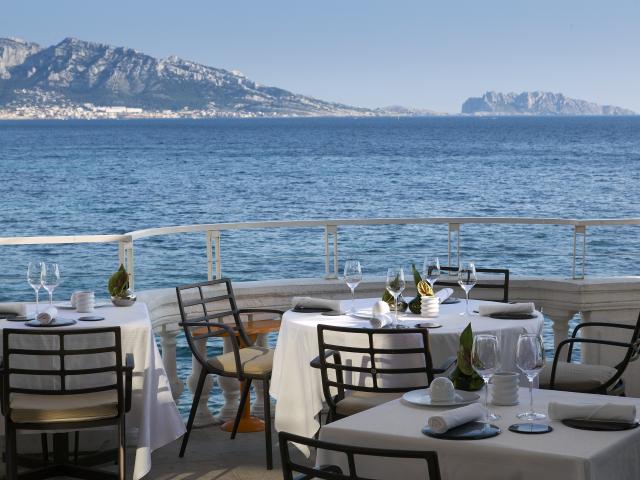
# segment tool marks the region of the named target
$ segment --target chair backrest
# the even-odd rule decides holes
[[[413,451],[357,447],[348,445],[331,443],[299,436],[284,432],[279,432],[279,441],[284,480],[292,480],[294,472],[303,474],[296,479],[308,479],[317,478],[331,480],[367,480],[362,476],[358,475],[356,463],[356,457],[371,457],[424,460],[426,463],[429,480],[441,480],[437,453],[433,451]],[[324,465],[314,468],[297,462],[292,459],[289,452],[289,443],[301,444],[309,447],[342,454],[346,457],[346,473],[339,465]],[[405,477],[400,470],[398,471],[399,478]]]
[[[497,300],[506,303],[509,301],[509,281],[510,273],[508,269],[484,268],[476,268],[476,272],[482,274],[490,274],[497,277],[497,281],[487,281],[481,278],[477,279],[479,280],[470,292],[476,292],[482,289],[502,289],[502,298]],[[441,277],[437,280],[436,287],[449,287],[460,288],[456,278],[452,276],[450,281],[446,275],[441,275]],[[445,272],[450,274],[459,272],[457,267],[443,267],[440,268],[441,272]]]
[[[12,394],[53,395],[68,395],[92,393],[113,390],[117,391],[118,405],[118,417],[123,414],[124,404],[123,370],[120,326],[105,328],[57,330],[45,329],[3,329],[3,365],[4,369],[2,399],[3,410],[5,414]]]
[[[428,330],[423,328],[385,329],[356,328],[317,324],[320,368],[325,399],[334,410],[337,402],[344,397],[345,390],[367,392],[390,393],[404,392],[428,387],[433,379],[433,369],[429,346]],[[424,376],[424,381],[418,385],[404,386],[384,386],[389,375],[417,375]],[[342,354],[356,354],[362,357],[357,366],[342,360]],[[344,342],[335,342],[336,334],[343,334]],[[338,390],[337,398],[331,395],[331,388]],[[409,362],[415,365],[408,367],[398,366]]]
[[[193,354],[201,364],[206,365],[207,361],[206,350],[200,349],[198,343],[208,339],[228,335],[231,341],[237,344],[236,335],[245,346],[250,346],[252,342],[244,330],[232,286],[230,278],[221,278],[214,280],[176,287],[177,300],[185,336]],[[233,318],[233,324],[226,324],[223,320],[229,317]]]

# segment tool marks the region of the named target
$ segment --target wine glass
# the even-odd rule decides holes
[[[432,289],[440,275],[440,266],[438,257],[433,257],[431,258],[426,258],[423,265],[423,277],[430,285]]]
[[[460,266],[458,270],[458,283],[465,292],[466,300],[465,312],[460,314],[462,315],[471,316],[472,314],[469,310],[469,291],[474,287],[477,282],[477,278],[475,266],[474,262],[463,262]]]
[[[49,303],[52,307],[52,300],[53,292],[60,282],[60,276],[59,267],[57,263],[43,263],[42,278],[42,285],[49,294]]]
[[[344,280],[347,286],[350,288],[352,296],[351,307],[348,313],[355,313],[355,289],[359,284],[362,280],[362,268],[360,262],[357,260],[346,260],[344,268]]]
[[[486,419],[487,427],[490,421],[501,419],[499,416],[488,411],[488,396],[489,382],[494,373],[499,369],[499,351],[498,340],[495,335],[483,334],[474,336],[471,357],[472,368],[483,378],[485,385],[485,399]]]
[[[43,262],[29,262],[27,272],[27,280],[30,286],[34,289],[35,293],[36,301],[36,310],[35,315],[37,316],[39,312],[39,291],[42,286],[43,282],[42,274],[43,272]]]
[[[404,276],[404,272],[402,268],[395,267],[388,269],[386,281],[386,288],[389,293],[394,297],[395,303],[394,319],[393,326],[397,326],[398,318],[398,297],[402,292],[405,288],[406,285]]]
[[[521,334],[518,339],[516,354],[516,364],[521,371],[527,376],[529,382],[530,402],[529,411],[517,414],[517,418],[525,419],[531,421],[540,420],[546,418],[545,414],[533,411],[533,383],[535,378],[543,367],[545,362],[543,341],[540,336],[536,334]]]

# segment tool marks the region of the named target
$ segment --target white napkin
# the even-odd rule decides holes
[[[333,300],[310,297],[292,297],[292,308],[298,307],[315,308],[327,308],[333,311],[340,312],[340,300]]]
[[[369,321],[372,327],[377,329],[378,328],[382,328],[388,325],[392,325],[392,319],[390,315],[385,313],[378,313],[373,315]]]
[[[549,402],[548,407],[549,418],[553,420],[573,419],[577,419],[601,421],[614,421],[628,423],[634,422],[636,417],[636,409],[635,405],[623,405],[610,403],[596,404],[565,404],[557,402]]]
[[[486,414],[485,408],[480,403],[472,403],[472,404],[462,407],[449,410],[437,415],[431,416],[428,420],[428,425],[432,432],[439,434],[444,433],[451,429],[469,422],[484,419]]]
[[[515,303],[511,304],[505,303],[483,303],[478,306],[478,313],[482,316],[487,316],[493,314],[507,314],[511,313],[526,314],[532,314],[535,309],[534,303],[530,302],[524,303]]]
[[[453,289],[451,288],[444,288],[435,293],[435,296],[439,299],[439,303],[441,304],[449,298],[453,293]]]
[[[26,316],[27,308],[25,303],[15,302],[4,302],[0,304],[0,319],[3,313],[8,313]]]
[[[48,324],[56,318],[57,314],[57,310],[55,307],[51,306],[49,307],[48,307],[37,315],[37,320],[42,324]]]

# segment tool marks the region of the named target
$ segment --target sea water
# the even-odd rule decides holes
[[[640,117],[429,117],[421,118],[359,118],[90,121],[0,121],[1,236],[116,234],[151,227],[187,224],[250,221],[390,217],[493,216],[584,218],[640,217]],[[571,275],[573,230],[570,226],[462,225],[462,259],[474,259],[479,267],[509,267],[514,275]],[[321,277],[324,273],[323,228],[222,232],[222,273],[236,281],[299,277]],[[63,281],[54,296],[65,300],[75,288],[92,289],[104,299],[108,277],[117,267],[117,244],[0,246],[0,300],[32,300],[33,294],[25,279],[28,259],[41,258],[61,263]],[[340,226],[340,262],[349,257],[361,258],[366,275],[384,275],[388,266],[420,264],[425,254],[447,257],[447,225]],[[206,279],[207,269],[204,233],[147,238],[135,242],[136,290],[167,287]],[[638,226],[588,228],[587,275],[637,275],[640,247]],[[184,379],[191,367],[187,348],[179,344],[180,374]],[[185,392],[182,409],[188,408],[189,397]]]

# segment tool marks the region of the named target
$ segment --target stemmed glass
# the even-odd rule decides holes
[[[474,287],[477,282],[477,278],[475,266],[474,262],[463,262],[460,266],[458,272],[458,283],[465,292],[465,297],[466,303],[465,312],[460,314],[462,315],[471,316],[472,314],[469,310],[469,291]]]
[[[386,288],[389,293],[394,297],[395,303],[394,319],[393,326],[397,326],[398,318],[398,297],[402,292],[405,288],[406,285],[404,276],[404,272],[402,268],[396,268],[389,268],[387,273],[386,284]]]
[[[59,267],[57,263],[43,263],[42,278],[42,285],[49,294],[49,301],[50,307],[52,304],[53,292],[60,282],[60,276]]]
[[[432,258],[426,258],[423,265],[423,278],[428,282],[432,290],[441,273],[440,266],[438,257],[434,257]]]
[[[36,301],[36,310],[35,315],[37,316],[39,312],[39,291],[42,286],[43,282],[43,262],[29,262],[27,272],[27,280],[30,286],[34,289],[35,293]]]
[[[501,417],[488,411],[488,396],[489,382],[494,373],[499,369],[499,351],[498,340],[495,335],[481,334],[474,337],[471,355],[471,361],[473,369],[483,378],[485,385],[485,396],[486,422],[488,427],[489,422],[500,419]]]
[[[355,313],[355,289],[359,284],[362,280],[362,268],[360,262],[357,260],[347,260],[344,267],[344,280],[347,286],[350,288],[352,296],[351,307],[348,313]]]
[[[529,382],[530,400],[530,404],[529,411],[517,414],[517,418],[525,419],[531,421],[540,420],[546,418],[545,414],[533,411],[533,382],[544,365],[544,348],[542,340],[540,336],[536,334],[521,334],[518,340],[516,354],[516,363],[518,367],[527,377]]]

